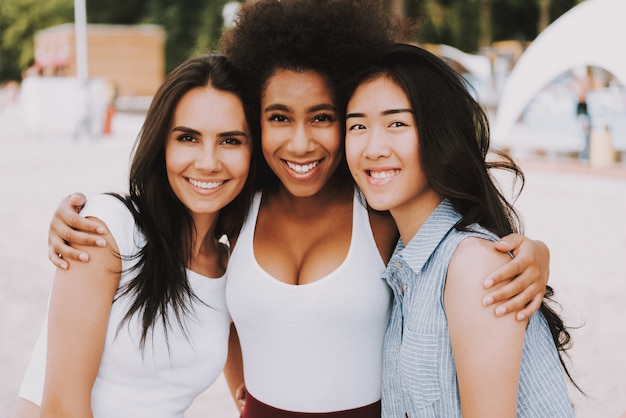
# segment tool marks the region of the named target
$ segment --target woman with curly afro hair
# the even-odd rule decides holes
[[[379,1],[355,0],[263,0],[243,4],[233,28],[223,34],[221,49],[246,80],[258,128],[255,154],[258,158],[257,193],[230,259],[226,297],[235,328],[231,329],[231,347],[225,373],[234,396],[242,410],[242,418],[310,416],[318,417],[380,417],[383,340],[390,312],[391,291],[380,278],[399,235],[389,215],[371,211],[362,204],[344,160],[344,82],[399,36],[402,26],[387,16]],[[545,290],[547,266],[528,263],[546,251],[543,244],[524,239],[523,256],[517,258],[519,271],[532,267],[536,273],[523,273],[521,288],[532,285],[528,294],[506,308],[516,312]],[[501,289],[501,299],[517,294],[515,290]],[[536,304],[521,313],[527,315],[537,309]],[[510,270],[504,277],[514,277]]]

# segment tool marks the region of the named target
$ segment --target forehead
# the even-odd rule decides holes
[[[203,87],[197,87],[190,90],[183,95],[176,106],[173,119],[174,125],[186,124],[195,125],[210,125],[221,126],[226,123],[231,124],[236,123],[242,125],[246,124],[244,109],[241,99],[234,93],[216,89],[210,85]]]
[[[325,76],[313,70],[308,70],[298,71],[286,69],[278,69],[267,79],[263,93],[262,98],[263,103],[300,103],[314,101],[320,101],[332,103],[332,91],[329,83]]]
[[[361,107],[366,106],[369,108],[386,110],[386,109],[402,107],[403,108],[410,108],[409,100],[403,88],[397,82],[387,75],[381,74],[370,79],[363,81],[355,90],[349,102],[348,107],[351,108],[355,106]]]

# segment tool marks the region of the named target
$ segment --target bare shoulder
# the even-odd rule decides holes
[[[446,295],[450,298],[453,294],[467,300],[464,296],[472,295],[471,299],[480,301],[488,292],[483,286],[483,281],[487,275],[499,267],[507,263],[510,259],[509,255],[496,250],[495,246],[495,242],[485,239],[474,237],[466,237],[459,245],[451,258],[446,279]],[[498,287],[505,283],[501,283]]]
[[[460,275],[464,277],[475,277],[480,283],[482,288],[482,281],[485,276],[496,268],[507,263],[510,259],[509,255],[498,251],[495,246],[495,242],[489,240],[476,237],[466,237],[459,245],[451,258],[448,270],[448,281],[453,280]]]
[[[507,263],[510,259],[509,255],[495,250],[495,243],[489,240],[475,237],[467,237],[458,246],[449,263],[444,291],[444,303],[450,327],[462,324],[465,331],[478,332],[476,327],[502,327],[507,330],[519,331],[516,326],[511,329],[511,323],[515,323],[514,316],[508,315],[505,321],[495,316],[491,307],[483,305],[482,301],[487,294],[494,289],[484,289],[483,282],[484,278],[493,270]],[[493,286],[499,288],[507,283],[503,282]]]
[[[106,234],[100,236],[106,240],[107,246],[106,248],[110,254],[111,250],[114,254],[120,252],[116,241],[108,227],[104,221],[99,218],[92,216],[87,216],[86,218],[99,225],[103,226],[106,230]],[[84,248],[80,248],[80,245],[72,245],[76,248],[81,249],[89,249],[90,253],[94,253],[99,247],[84,246]]]

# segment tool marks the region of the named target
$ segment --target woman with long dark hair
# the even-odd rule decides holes
[[[219,376],[226,361],[230,320],[224,293],[229,249],[223,240],[236,238],[250,203],[252,180],[249,176],[252,146],[240,81],[224,57],[219,55],[207,55],[188,60],[170,73],[155,95],[136,143],[129,176],[130,188],[128,195],[105,194],[92,198],[80,213],[107,230],[105,247],[90,248],[91,262],[56,271],[51,295],[46,327],[39,339],[21,388],[16,417],[42,416],[77,417],[148,417],[181,418],[193,400]]]
[[[383,276],[395,295],[384,347],[382,417],[572,417],[573,413],[564,377],[568,372],[559,356],[567,346],[570,336],[561,319],[544,300],[539,311],[526,320],[516,321],[514,317],[495,318],[490,310],[477,302],[487,295],[482,283],[485,275],[510,261],[511,255],[495,250],[495,242],[501,237],[522,230],[513,207],[501,193],[491,177],[490,169],[507,169],[523,182],[522,172],[508,156],[500,153],[494,162],[485,161],[490,146],[487,118],[458,75],[440,59],[416,46],[399,44],[392,47],[370,68],[357,77],[347,106],[346,127],[346,156],[351,173],[371,208],[392,213],[401,237]],[[545,297],[553,295],[550,287]]]

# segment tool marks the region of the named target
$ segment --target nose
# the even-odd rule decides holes
[[[369,130],[369,134],[366,140],[366,143],[364,151],[364,157],[375,160],[381,158],[390,157],[389,139],[386,134],[385,130],[380,128],[374,128]]]
[[[309,129],[303,124],[297,124],[294,129],[293,134],[290,140],[288,146],[289,151],[296,155],[303,155],[310,151],[312,142],[311,133]]]
[[[195,159],[195,167],[200,170],[209,171],[216,171],[220,169],[221,165],[221,161],[219,157],[219,152],[215,145],[210,143],[206,143],[206,144],[198,149],[198,153]]]

